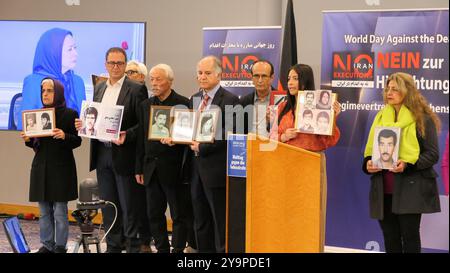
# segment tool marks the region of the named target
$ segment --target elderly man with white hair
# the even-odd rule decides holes
[[[186,97],[180,95],[172,89],[172,85],[174,78],[174,74],[172,68],[166,64],[159,64],[151,68],[149,75],[149,82],[154,95],[141,103],[140,108],[138,140],[136,155],[136,169],[135,171],[137,183],[144,185],[146,190],[148,215],[150,220],[150,230],[155,242],[155,246],[159,253],[168,253],[171,247],[173,248],[172,252],[183,252],[186,246],[188,228],[182,182],[182,167],[185,145],[172,145],[170,139],[152,140],[148,139],[149,131],[151,125],[149,125],[150,111],[153,106],[183,107],[187,109],[189,101]],[[173,223],[172,241],[170,245],[168,238],[166,215],[167,203],[169,204],[170,212]]]
[[[134,60],[130,60],[132,61],[128,61],[125,71],[125,73],[129,79],[130,79],[143,85],[145,85],[146,76],[148,72],[146,65],[144,63]],[[147,97],[151,96],[151,92],[149,89],[148,92],[144,95]]]
[[[125,71],[125,72],[129,78],[142,84],[145,84],[145,80],[147,73],[147,69],[145,65],[145,64],[135,60],[130,60],[127,64]]]

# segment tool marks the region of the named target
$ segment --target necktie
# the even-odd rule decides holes
[[[203,98],[199,111],[201,112],[205,110],[207,106],[209,98],[210,97],[206,94],[204,94]]]

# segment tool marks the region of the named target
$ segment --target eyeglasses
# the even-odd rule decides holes
[[[134,70],[129,70],[125,72],[128,76],[132,76],[131,75],[139,73],[138,71]]]
[[[125,64],[126,63],[121,61],[117,62],[109,61],[105,63],[107,64],[107,65],[111,67],[117,66],[118,67],[124,66]]]
[[[270,77],[269,75],[261,74],[263,75],[255,74],[251,76],[255,79],[258,79],[262,78],[264,80],[268,79]]]

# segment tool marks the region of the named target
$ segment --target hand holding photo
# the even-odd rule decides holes
[[[82,122],[82,127],[78,134],[79,136],[107,141],[114,141],[119,140],[120,135],[120,131],[124,107],[120,105],[108,106],[97,102],[83,101],[82,104],[82,109],[80,115],[80,119]]]

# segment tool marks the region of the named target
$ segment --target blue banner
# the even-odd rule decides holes
[[[227,138],[227,176],[240,177],[246,177],[247,163],[247,135],[233,134],[229,134]]]
[[[273,83],[276,84],[279,78],[278,74],[280,62],[281,26],[275,27],[258,27],[236,28],[204,28],[203,56],[212,55],[217,56],[222,62],[222,74],[221,85],[231,92],[239,96],[246,95],[254,90],[251,73],[251,68],[254,62],[260,59],[264,59],[269,61],[273,64],[275,73]]]
[[[430,106],[443,122],[439,138],[440,153],[442,156],[445,145],[445,139],[448,133],[449,92],[449,25],[448,10],[420,11],[324,12],[321,76],[321,89],[331,89],[337,93],[343,108],[337,122],[341,132],[341,138],[337,146],[327,151],[328,181],[328,197],[326,239],[326,245],[333,246],[384,251],[383,241],[379,223],[369,218],[369,177],[362,172],[363,153],[369,130],[375,115],[383,106],[382,92],[388,75],[395,72],[405,72],[413,75],[418,88],[429,102]],[[441,213],[422,215],[421,233],[423,251],[449,251],[449,232],[448,197],[444,195],[443,183],[439,177],[438,182],[441,195]],[[434,168],[440,175],[441,169],[441,161]]]

